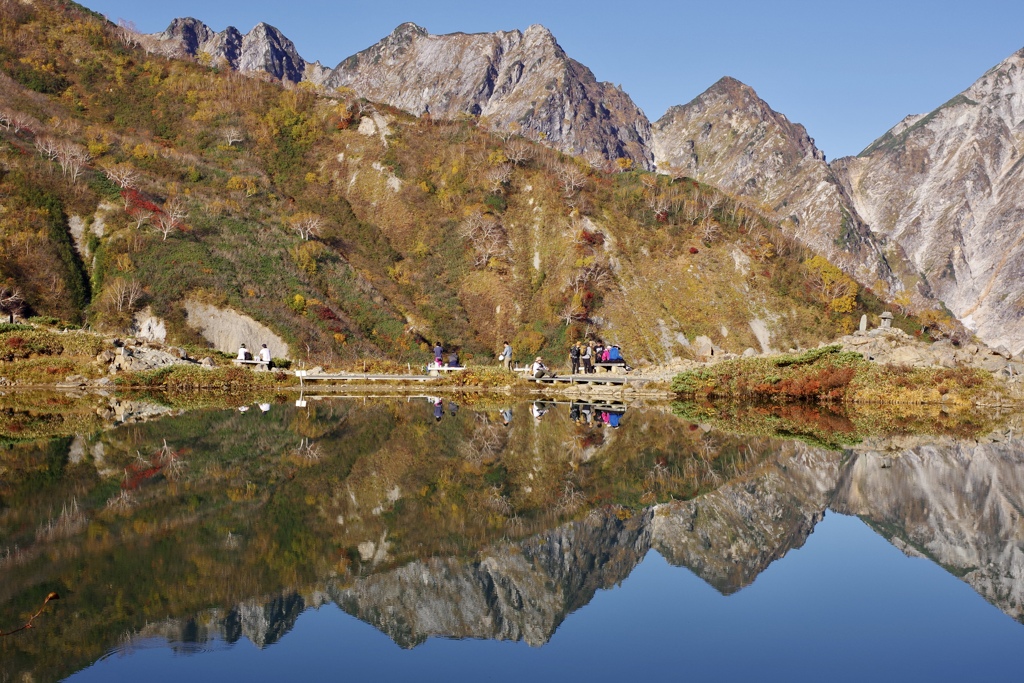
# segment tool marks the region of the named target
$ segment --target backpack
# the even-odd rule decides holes
[[[578,360],[580,356],[580,352],[578,346],[572,346],[569,353],[571,360]]]

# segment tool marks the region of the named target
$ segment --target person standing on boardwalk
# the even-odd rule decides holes
[[[440,341],[437,341],[433,349],[435,366],[439,367],[442,365],[443,353],[444,351]]]
[[[569,354],[571,369],[571,374],[577,374],[579,371],[581,355],[579,342],[577,342],[570,347]]]
[[[583,363],[584,373],[588,374],[593,372],[593,343],[591,342],[584,346],[583,347],[583,352],[581,358]]]
[[[503,344],[503,349],[498,359],[503,365],[507,372],[512,370],[512,348],[509,342],[506,340]]]

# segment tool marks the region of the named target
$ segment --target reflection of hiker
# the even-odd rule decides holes
[[[270,403],[259,403],[258,406],[263,414],[269,412],[270,408]]]
[[[609,411],[606,415],[606,421],[611,427],[615,429],[619,428],[619,425],[621,417],[621,413],[613,411]]]
[[[531,407],[531,411],[535,419],[538,421],[548,412],[548,410],[545,404],[539,401],[535,401]]]
[[[243,342],[239,348],[237,358],[239,360],[252,360],[252,356],[250,352],[246,347],[246,346]]]
[[[531,368],[531,375],[538,380],[546,375],[553,377],[555,376],[543,362],[541,357],[537,356]]]
[[[507,371],[511,371],[512,365],[512,348],[509,342],[505,340],[502,351],[498,358],[499,362],[501,362]]]
[[[449,414],[454,417],[455,416],[458,409],[458,405],[457,404],[453,402],[449,402]]]
[[[578,422],[580,419],[580,404],[575,401],[571,403],[569,415],[570,419],[574,422]]]
[[[583,363],[584,373],[588,374],[593,372],[593,343],[591,341],[583,347],[583,352],[581,358]]]
[[[437,341],[433,349],[435,362],[435,365],[439,367],[442,365],[443,352],[443,348],[440,341]]]
[[[512,419],[512,410],[509,408],[503,408],[500,413],[504,426],[508,427]]]
[[[579,370],[581,354],[579,341],[570,347],[569,354],[571,369],[571,374],[577,374]]]
[[[444,414],[443,399],[437,398],[434,404],[434,417],[437,422],[440,422]]]

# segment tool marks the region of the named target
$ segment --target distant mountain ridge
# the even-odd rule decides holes
[[[219,32],[214,31],[198,19],[188,17],[174,19],[163,32],[146,36],[163,46],[163,52],[170,52],[172,56],[187,56],[210,60],[212,64],[223,63],[233,70],[248,74],[265,73],[279,80],[293,83],[306,82],[321,83],[330,70],[316,62],[308,62],[300,56],[293,42],[274,27],[262,22],[244,35],[232,25]]]

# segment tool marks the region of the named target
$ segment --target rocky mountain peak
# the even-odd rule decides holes
[[[298,53],[293,42],[286,37],[276,28],[263,22],[259,23],[248,33],[243,35],[233,25],[220,32],[215,32],[199,20],[189,17],[174,19],[165,31],[148,36],[161,52],[175,56],[199,57],[203,53],[214,62],[222,62],[230,68],[244,73],[265,72],[278,79],[297,83],[307,78],[307,63]]]
[[[674,106],[652,126],[652,147],[657,167],[671,173],[693,177],[754,201],[774,213],[793,236],[847,270],[862,283],[872,285],[879,279],[898,289],[903,288],[889,261],[900,257],[889,252],[851,210],[849,200],[805,128],[772,109],[749,85],[725,76],[688,104]]]
[[[201,45],[211,40],[216,34],[205,23],[191,17],[177,18],[172,21],[165,31],[159,34],[162,39],[170,41],[180,41],[186,52],[193,54],[197,52]]]
[[[628,157],[644,168],[651,168],[649,120],[627,95],[607,83],[599,83],[590,70],[568,57],[548,29],[536,24],[521,32],[517,30],[490,33],[434,35],[413,24],[402,24],[386,38],[340,63],[324,82],[328,87],[352,89],[361,96],[417,114],[427,112],[442,119],[467,114],[487,117],[490,126],[499,129],[515,126],[558,149],[577,155],[597,154],[607,159]]]
[[[836,160],[832,165],[858,212],[876,233],[902,245],[915,266],[944,304],[989,346],[1005,346],[1017,354],[1024,349],[1024,234],[1020,228],[1024,200],[1024,54],[1022,49],[988,71],[971,86],[928,114],[907,117],[856,157]]]

